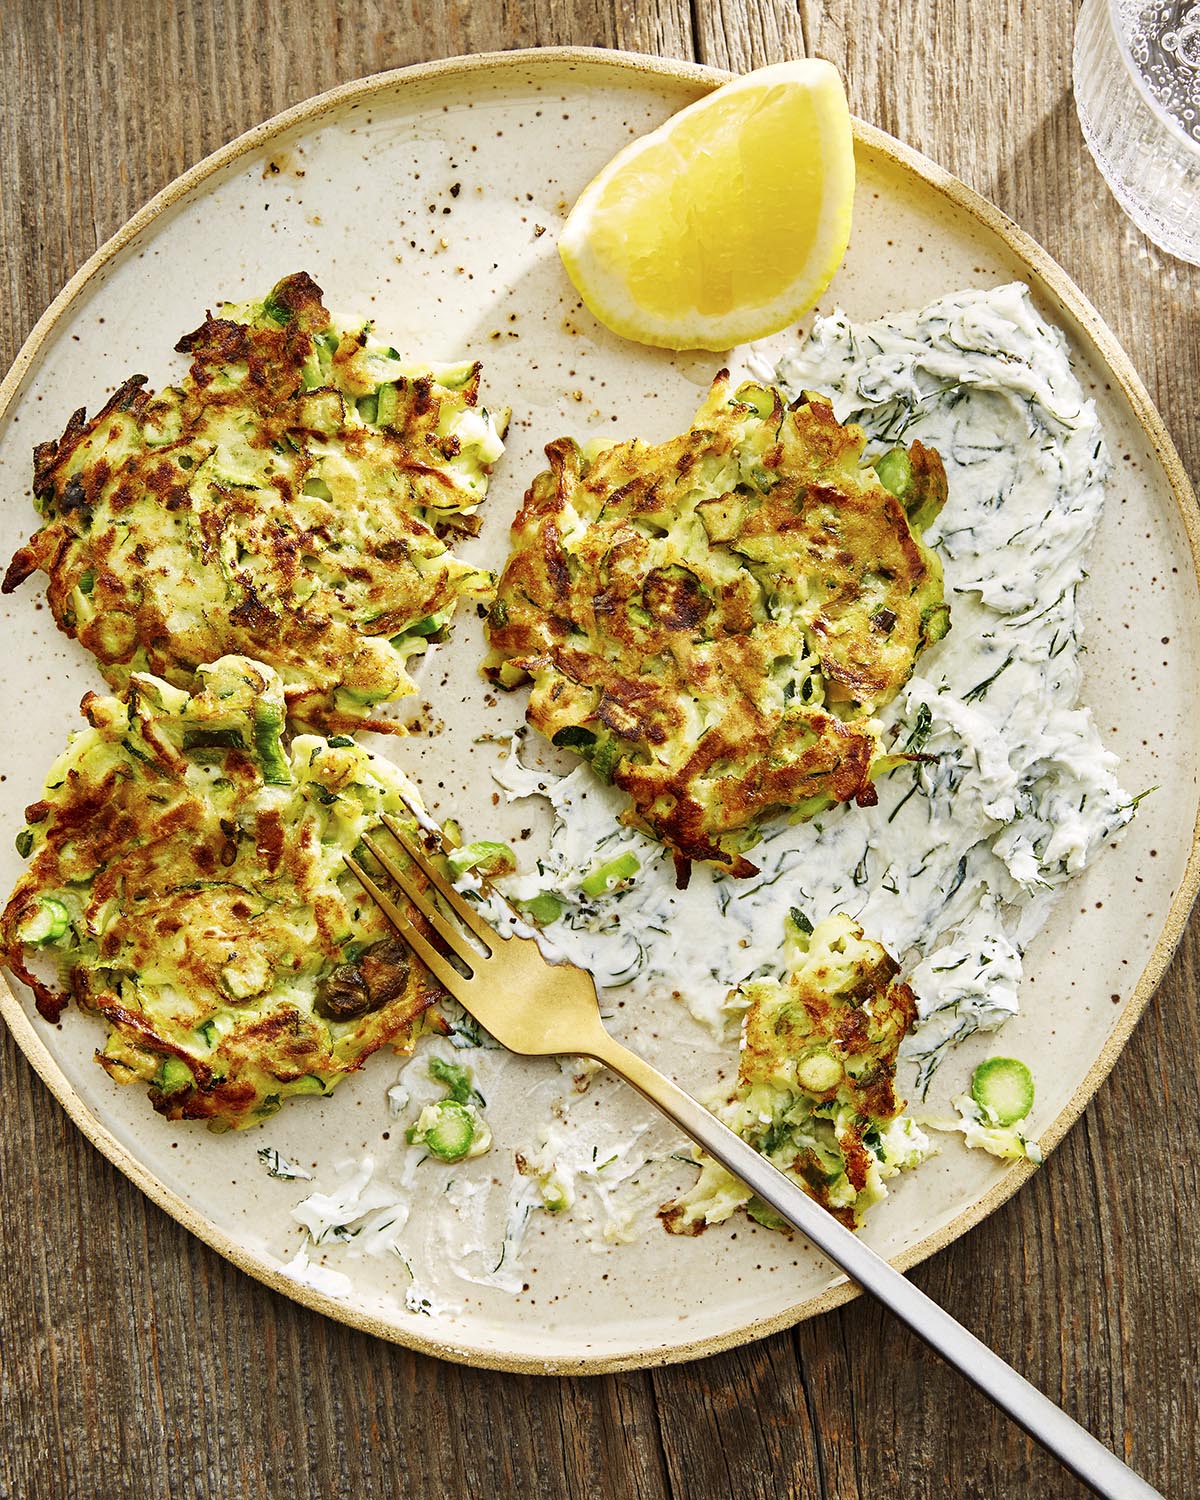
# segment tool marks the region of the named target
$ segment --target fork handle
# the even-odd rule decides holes
[[[794,1226],[863,1289],[869,1291],[1095,1493],[1113,1500],[1139,1500],[1162,1496],[1008,1364],[698,1102],[654,1067],[604,1033],[588,1053],[623,1077],[713,1157]]]

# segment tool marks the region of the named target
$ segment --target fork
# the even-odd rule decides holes
[[[524,1056],[579,1055],[595,1059],[623,1077],[708,1153],[795,1227],[864,1290],[870,1292],[1095,1493],[1116,1500],[1161,1496],[1088,1432],[673,1081],[611,1037],[602,1024],[594,982],[588,972],[567,963],[549,964],[533,937],[523,935],[521,919],[509,908],[510,933],[499,932],[446,878],[419,843],[394,819],[384,814],[380,819],[404,852],[406,863],[391,856],[370,833],[362,836],[363,845],[446,947],[441,952],[359,862],[349,855],[344,862],[403,939],[448,992],[507,1049]],[[454,921],[429,893],[436,890]],[[443,853],[437,833],[427,834]]]

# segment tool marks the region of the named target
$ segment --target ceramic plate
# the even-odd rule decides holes
[[[309,270],[335,310],[365,312],[410,353],[433,361],[480,357],[489,400],[514,408],[507,455],[495,475],[480,549],[497,563],[509,522],[548,440],[565,433],[667,437],[687,424],[718,361],[641,349],[607,334],[582,310],[558,264],[555,235],[579,190],[621,146],[722,81],[699,67],[597,52],[540,51],[444,62],[361,81],[305,104],[232,143],[163,192],[78,273],[38,325],[0,392],[0,551],[6,558],[31,530],[30,450],[136,370],[160,384],[183,366],[172,345],[220,300],[258,296],[285,272]],[[1110,1067],[1174,948],[1197,885],[1194,848],[1200,747],[1195,661],[1200,654],[1195,505],[1171,445],[1128,362],[1079,292],[1039,248],[957,181],[878,131],[857,125],[857,212],[851,252],[822,306],[870,319],[966,287],[1026,279],[1043,313],[1067,332],[1080,378],[1097,401],[1117,465],[1083,600],[1087,637],[1085,696],[1131,790],[1158,786],[1120,842],[1069,889],[1029,954],[1021,1014],[1004,1033],[1004,1049],[1033,1062],[1040,1089],[1032,1130],[1049,1148],[1061,1137]],[[514,1291],[444,1276],[423,1310],[400,1260],[329,1253],[345,1295],[328,1297],[282,1271],[302,1242],[289,1210],[312,1186],[331,1187],[339,1161],[370,1155],[385,1178],[403,1149],[384,1099],[398,1064],[380,1055],[327,1101],[294,1101],[261,1129],[221,1137],[158,1119],[139,1088],[117,1088],[91,1059],[102,1029],[74,1012],[55,1030],[34,1015],[27,995],[4,992],[0,1007],[29,1060],[90,1139],[165,1209],[222,1253],[278,1290],[374,1333],[456,1359],[509,1369],[600,1370],[691,1357],[779,1328],[853,1295],[807,1246],[741,1221],[691,1241],[652,1231],[636,1245],[587,1242],[570,1220],[535,1214]],[[425,663],[413,737],[386,747],[422,782],[431,805],[477,832],[518,836],[529,810],[492,806],[497,748],[476,738],[513,728],[524,710],[520,697],[491,701],[476,673],[482,631],[469,616]],[[32,583],[5,602],[0,826],[14,834],[98,675],[86,653],[58,634]],[[896,1184],[865,1233],[881,1251],[908,1266],[966,1231],[1030,1174],[954,1144]],[[531,1119],[572,1084],[556,1063],[509,1061],[488,1105],[497,1146],[472,1169],[505,1191]],[[696,1088],[712,1080],[713,1044],[684,1015],[651,1015],[618,1009],[613,1028]],[[597,1132],[631,1123],[645,1106],[611,1079],[575,1106],[595,1112]],[[412,1225],[435,1225],[448,1174],[435,1163],[412,1181]],[[255,1154],[266,1144],[315,1171],[314,1184],[268,1179]],[[7,889],[21,865],[5,835],[0,880]],[[960,1083],[985,1044],[951,1059]]]

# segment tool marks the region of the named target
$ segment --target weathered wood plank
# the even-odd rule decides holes
[[[696,59],[711,66],[739,72],[787,59],[805,57],[808,52],[804,16],[797,0],[765,0],[761,3],[746,4],[741,0],[718,0],[712,4],[701,4],[696,7]]]

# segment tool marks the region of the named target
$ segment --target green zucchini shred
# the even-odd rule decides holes
[[[523,911],[541,926],[549,925],[558,919],[562,912],[562,902],[553,892],[542,892],[529,900],[521,903]]]
[[[640,870],[640,862],[631,851],[627,851],[594,868],[583,880],[580,887],[584,895],[594,898],[607,894],[620,882],[633,878]]]
[[[875,471],[881,485],[898,499],[903,499],[912,481],[912,464],[907,451],[902,447],[896,447],[881,456],[876,463]]]
[[[281,738],[284,727],[284,717],[277,705],[258,699],[255,705],[253,730],[257,757],[266,785],[289,786],[293,780],[287,756],[283,748]]]
[[[491,878],[512,873],[516,870],[516,857],[508,844],[495,841],[480,840],[451,851],[447,856],[447,864],[452,876],[456,877],[468,871],[473,871],[487,878]]]
[[[153,1086],[166,1096],[194,1085],[194,1076],[188,1064],[178,1057],[167,1057],[162,1063],[153,1081]]]

